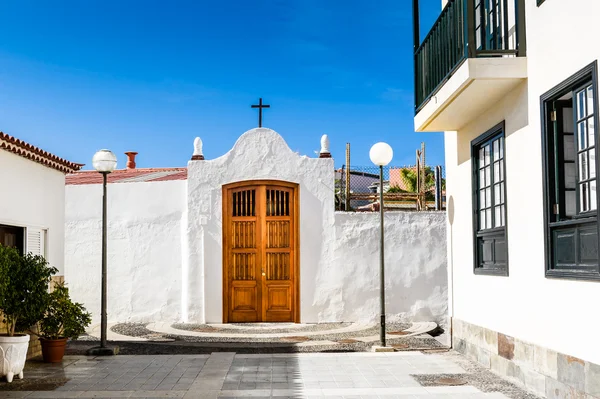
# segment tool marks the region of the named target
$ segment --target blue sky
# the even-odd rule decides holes
[[[345,142],[352,143],[352,165],[370,165],[368,150],[376,141],[387,141],[395,150],[394,165],[414,164],[414,155],[422,140],[426,142],[428,164],[443,164],[443,136],[439,133],[414,133],[413,120],[412,21],[410,0],[301,0],[205,1],[71,0],[41,1],[19,0],[0,3],[3,37],[0,43],[0,130],[75,162],[85,163],[88,170],[95,150],[108,147],[118,155],[119,167],[124,167],[126,150],[138,151],[138,167],[185,166],[192,155],[194,137],[201,136],[208,160],[226,153],[242,133],[257,126],[257,112],[249,107],[261,97],[272,107],[264,113],[263,125],[279,132],[293,150],[312,157],[319,148],[320,135],[328,133],[337,167],[345,162]],[[422,37],[440,13],[440,0],[421,0]]]

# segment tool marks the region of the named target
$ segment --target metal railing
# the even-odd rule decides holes
[[[412,165],[408,166],[384,166],[383,171],[383,180],[384,206],[386,211],[401,210],[412,210],[416,211],[445,209],[445,178],[441,167]],[[372,212],[379,210],[379,194],[380,190],[379,167],[375,166],[350,166],[344,165],[335,171],[336,211],[355,211]]]
[[[526,56],[524,5],[524,0],[449,0],[423,42],[419,42],[418,11],[418,0],[414,0],[413,8],[415,28],[414,32],[415,48],[414,58],[415,76],[415,107],[416,113],[431,98],[462,63],[468,58],[483,57]]]

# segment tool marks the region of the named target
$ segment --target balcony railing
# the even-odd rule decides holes
[[[422,43],[419,42],[419,31],[418,0],[413,0],[415,47],[414,59],[415,67],[415,108],[417,113],[424,105],[452,75],[457,68],[468,58],[485,57],[504,57],[525,56],[526,48],[525,35],[524,0],[449,0],[447,4]]]

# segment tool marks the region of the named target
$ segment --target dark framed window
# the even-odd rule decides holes
[[[25,229],[21,227],[10,226],[6,225],[0,225],[0,244],[9,247],[16,247],[22,255],[24,251],[24,237]]]
[[[473,174],[472,182],[473,190],[473,204],[474,214],[473,221],[475,246],[474,251],[474,270],[475,274],[508,275],[508,256],[506,234],[506,203],[505,166],[504,155],[505,151],[504,134],[504,121],[473,141],[471,147]]]
[[[598,201],[598,164],[596,160],[598,113],[597,88],[597,62],[594,62],[551,90],[541,96],[542,132],[544,171],[546,250],[546,276],[557,277],[592,279],[600,279],[598,249],[600,245],[597,215]]]
[[[546,0],[537,0],[537,5],[538,7]]]

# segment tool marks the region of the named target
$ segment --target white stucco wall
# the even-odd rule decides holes
[[[108,280],[107,311],[109,322],[119,322],[180,321],[182,316],[182,273],[185,269],[183,253],[185,247],[183,238],[187,221],[186,206],[186,180],[179,181],[116,183],[107,185],[107,215],[108,225],[107,234]],[[66,185],[66,214],[65,279],[75,301],[82,302],[93,315],[94,323],[99,323],[101,292],[102,184],[86,185]]]
[[[189,247],[188,320],[207,322],[222,322],[222,185],[234,182],[261,179],[282,180],[299,184],[300,210],[300,322],[373,321],[379,317],[379,227],[377,214],[334,213],[334,172],[332,159],[309,158],[292,152],[280,135],[270,129],[253,129],[243,134],[228,154],[214,160],[190,161],[188,165],[188,243]],[[440,213],[394,213],[387,216],[387,287],[388,313],[391,319],[431,320],[443,321],[447,306],[447,290],[444,216]]]
[[[445,212],[387,212],[385,216],[385,253],[386,311],[389,320],[418,321],[434,321],[446,325],[448,285],[447,273]],[[313,301],[321,317],[338,321],[377,321],[380,313],[380,279],[379,268],[380,223],[379,213],[335,213],[334,237],[331,241],[333,248],[333,258],[331,264],[317,272],[315,280],[317,294]]]
[[[600,13],[600,3],[596,0],[579,0],[575,2],[546,1],[538,8],[535,1],[526,1],[528,60],[528,81],[522,84],[486,113],[459,132],[445,133],[447,176],[447,194],[449,201],[449,219],[448,240],[452,282],[453,316],[462,320],[592,362],[600,363],[600,348],[593,334],[581,334],[580,326],[585,326],[585,331],[596,331],[600,325],[589,306],[600,302],[600,283],[545,278],[544,250],[542,150],[540,112],[540,96],[600,57],[600,47],[590,46],[590,41],[581,38],[599,37],[600,27],[595,19]],[[470,141],[503,120],[506,120],[506,180],[509,277],[478,276],[473,274],[473,252]],[[548,26],[557,27],[557,34],[548,35]]]
[[[4,150],[0,149],[0,178],[2,195],[0,195],[0,224],[9,225],[47,230],[46,247],[46,255],[48,262],[59,270],[58,275],[62,275],[64,271],[64,223],[65,175],[61,172],[32,161]]]

